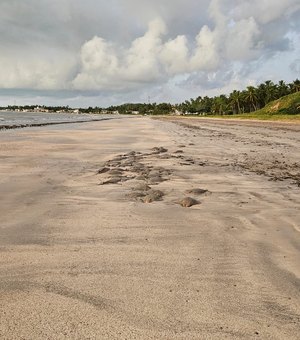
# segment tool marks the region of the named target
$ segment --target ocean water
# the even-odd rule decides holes
[[[8,112],[0,111],[0,129],[7,128],[16,128],[20,127],[33,126],[48,125],[57,123],[59,124],[63,123],[80,122],[96,121],[108,119],[109,117],[106,115],[79,114],[59,113],[47,113],[25,112],[13,112],[15,111]]]

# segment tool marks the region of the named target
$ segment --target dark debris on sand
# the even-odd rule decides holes
[[[189,197],[186,197],[184,198],[178,202],[181,206],[186,208],[191,207],[195,205],[197,205],[201,203],[193,198]]]
[[[209,192],[207,191],[209,190],[199,188],[195,188],[193,189],[187,190],[186,193],[196,195],[202,195]]]
[[[130,180],[135,180],[141,182],[130,188],[131,192],[126,195],[127,198],[131,200],[146,203],[150,203],[163,200],[166,194],[163,191],[154,189],[150,186],[155,186],[161,183],[169,180],[173,172],[172,170],[161,166],[155,166],[147,165],[148,160],[154,157],[158,159],[167,159],[175,157],[172,154],[168,153],[168,149],[161,147],[153,147],[148,154],[134,151],[119,155],[108,161],[98,170],[97,174],[100,175],[109,176],[98,185],[108,185],[112,184],[119,185]],[[201,203],[191,197],[186,197],[177,203],[184,207],[189,207]],[[191,158],[187,158],[182,155],[183,151],[178,149],[174,154],[179,154],[177,157],[183,160],[185,165],[195,164],[195,161]],[[196,195],[202,195],[208,192],[208,190],[198,188],[194,188],[186,191],[187,194]],[[183,145],[178,146],[183,148]]]

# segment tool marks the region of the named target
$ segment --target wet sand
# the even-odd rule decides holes
[[[300,262],[299,125],[277,125],[207,121],[177,119],[173,120],[155,120],[146,118],[123,118],[106,121],[13,130],[0,132],[0,339],[11,339],[299,339],[300,317]]]

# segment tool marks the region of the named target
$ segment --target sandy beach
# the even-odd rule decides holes
[[[299,339],[300,315],[300,125],[292,124],[224,121],[220,120],[132,118],[122,117],[105,121],[0,131],[0,339],[241,339]]]

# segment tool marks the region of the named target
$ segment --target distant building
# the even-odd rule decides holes
[[[43,107],[38,106],[36,107],[35,107],[33,111],[36,112],[49,112],[49,110]]]
[[[174,111],[175,116],[176,115],[183,115],[183,112],[176,109]]]

